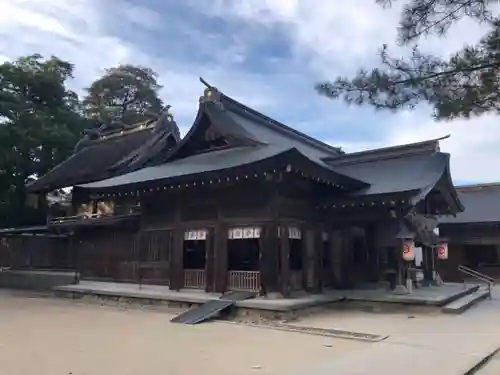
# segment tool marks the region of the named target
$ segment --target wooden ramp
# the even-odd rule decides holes
[[[195,324],[200,323],[213,317],[224,310],[234,305],[238,301],[256,297],[256,292],[242,292],[236,291],[234,292],[229,292],[223,295],[218,299],[209,301],[200,306],[188,310],[178,315],[171,320],[171,322],[185,324]]]

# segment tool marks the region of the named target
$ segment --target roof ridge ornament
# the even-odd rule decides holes
[[[222,94],[216,87],[212,86],[206,82],[203,78],[200,77],[200,80],[206,87],[202,95],[199,99],[200,104],[207,103],[211,102],[217,105],[222,108],[222,104],[221,97],[222,99]]]
[[[170,132],[176,139],[178,143],[180,140],[180,132],[176,122],[174,119],[173,115],[170,110],[172,106],[167,104],[161,112],[157,119],[154,123],[154,131],[157,132],[168,128]]]

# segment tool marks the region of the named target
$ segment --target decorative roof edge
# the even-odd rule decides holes
[[[500,189],[500,182],[489,182],[491,183],[487,183],[469,184],[465,185],[455,186],[455,188],[458,192],[465,193],[471,193],[479,191],[487,190]]]
[[[325,143],[297,130],[274,119],[265,115],[258,111],[246,105],[223,93],[200,77],[200,81],[207,87],[205,94],[209,90],[214,90],[215,96],[212,92],[209,96],[212,102],[218,103],[226,109],[231,106],[235,107],[239,113],[245,116],[251,116],[260,123],[267,126],[271,126],[273,130],[286,134],[309,144],[327,153],[334,154],[338,154],[342,155],[343,152],[340,147],[336,147]],[[203,97],[199,99],[201,103]]]
[[[79,151],[80,149],[100,142],[105,141],[119,137],[129,135],[141,131],[150,130],[155,128],[158,122],[164,117],[166,118],[168,122],[175,122],[172,114],[170,111],[171,105],[167,105],[164,109],[158,116],[156,119],[150,119],[133,124],[121,129],[113,129],[108,131],[100,132],[99,133],[99,129],[90,129],[97,137],[96,139],[92,139],[88,138],[89,132],[80,140],[75,147],[75,153]],[[82,145],[79,147],[77,146]]]
[[[442,137],[430,140],[400,145],[386,147],[350,153],[345,154],[334,157],[326,157],[322,159],[326,163],[337,166],[349,164],[369,162],[385,159],[390,159],[424,153],[440,152],[439,141],[449,138],[450,134]]]

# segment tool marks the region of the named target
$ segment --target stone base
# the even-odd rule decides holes
[[[71,271],[30,270],[11,270],[13,269],[0,272],[0,288],[24,290],[45,291],[50,291],[55,287],[74,283],[75,277],[75,273]]]
[[[393,294],[400,295],[407,295],[411,293],[408,290],[405,286],[400,284],[401,285],[396,285],[392,292]]]
[[[434,280],[433,284],[436,286],[440,286],[444,284],[444,283],[440,276],[438,272],[437,273],[436,271]]]

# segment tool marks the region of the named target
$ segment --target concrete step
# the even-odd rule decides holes
[[[442,308],[442,313],[456,314],[460,314],[474,305],[478,303],[482,300],[488,297],[489,293],[486,288],[480,288],[472,293],[464,296],[460,298],[449,303]]]

